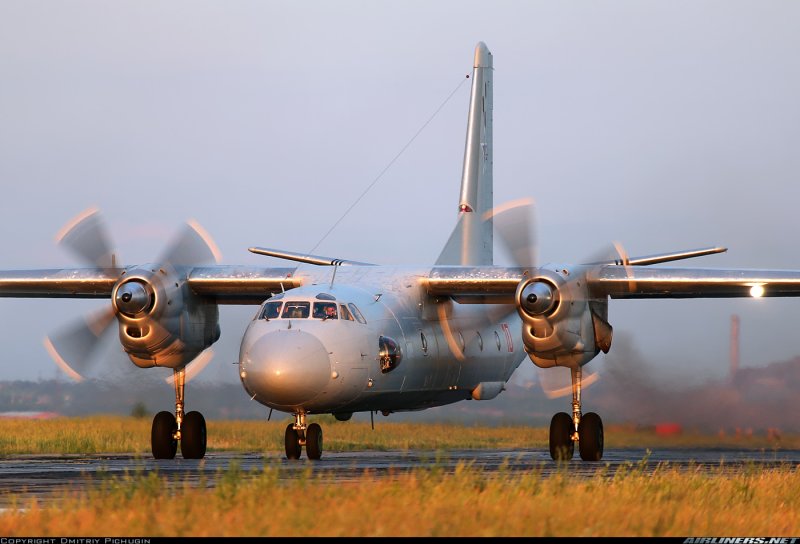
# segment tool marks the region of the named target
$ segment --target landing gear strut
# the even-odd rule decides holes
[[[201,459],[205,456],[207,435],[205,419],[200,412],[194,411],[184,414],[185,368],[174,370],[174,378],[176,401],[175,415],[166,411],[159,412],[154,418],[151,433],[151,445],[153,457],[157,459],[173,459],[176,455],[178,440],[181,444],[181,453],[185,459]]]
[[[295,414],[295,423],[287,425],[285,432],[285,445],[286,457],[291,460],[300,458],[302,448],[305,444],[307,456],[311,460],[320,460],[323,448],[323,433],[320,425],[316,423],[306,424],[306,415],[303,411]]]
[[[581,459],[585,461],[598,461],[602,460],[604,441],[602,420],[598,414],[591,412],[581,416],[581,387],[582,371],[579,367],[571,370],[573,399],[572,404],[572,417],[562,411],[553,416],[550,426],[550,453],[553,460],[559,461],[570,460],[574,452],[574,442],[578,442]]]

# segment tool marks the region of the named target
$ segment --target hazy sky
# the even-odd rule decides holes
[[[213,235],[227,264],[282,265],[279,261],[247,253],[251,244],[308,252],[471,70],[474,45],[483,40],[494,54],[495,204],[523,196],[536,199],[540,260],[578,262],[617,240],[634,256],[718,244],[730,247],[729,253],[685,262],[698,267],[800,268],[800,251],[793,243],[800,224],[796,211],[800,195],[800,3],[759,1],[431,2],[44,2],[3,0],[0,9],[0,269],[80,265],[52,242],[56,233],[70,218],[90,206],[102,208],[125,264],[153,260],[181,222],[194,217]],[[381,263],[433,264],[456,219],[469,89],[464,84],[429,126],[316,252],[342,258]],[[800,355],[799,299],[745,300],[612,301],[609,316],[617,334],[630,335],[649,366],[666,380],[718,377],[727,373],[731,313],[741,316],[742,366],[756,366]],[[42,346],[41,338],[102,303],[97,301],[0,299],[0,343],[3,347],[2,379],[50,378],[58,373]],[[254,308],[222,308],[222,338],[207,377],[235,381],[239,339]],[[602,370],[602,356],[588,368]]]

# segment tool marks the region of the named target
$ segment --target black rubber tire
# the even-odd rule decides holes
[[[310,460],[318,460],[321,458],[323,449],[323,433],[320,425],[316,423],[311,423],[306,430],[306,451],[307,455]]]
[[[177,423],[175,417],[172,413],[165,411],[161,411],[154,416],[151,431],[151,448],[154,459],[174,459],[177,449],[177,440],[173,437],[177,430]]]
[[[551,458],[555,461],[567,461],[571,460],[574,454],[574,443],[572,439],[572,435],[574,427],[572,418],[567,413],[561,412],[554,415],[551,421],[550,426],[549,445]]]
[[[579,450],[581,458],[585,461],[596,462],[601,460],[603,455],[604,441],[603,426],[601,418],[598,414],[591,412],[582,416],[578,427],[579,439]]]
[[[182,456],[186,459],[202,459],[206,451],[207,436],[206,423],[202,414],[197,411],[192,411],[186,414],[182,423],[181,434],[181,450]]]
[[[285,435],[285,444],[286,458],[292,460],[299,459],[301,454],[301,446],[299,440],[299,433],[293,428],[293,424],[289,424],[286,428]]]

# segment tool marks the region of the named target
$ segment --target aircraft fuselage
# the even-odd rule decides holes
[[[339,266],[331,286],[332,267],[304,274],[304,286],[271,297],[261,306],[245,332],[240,348],[239,371],[244,388],[253,399],[273,409],[294,413],[333,413],[344,419],[356,411],[377,410],[385,412],[422,409],[471,398],[488,399],[496,396],[526,355],[520,338],[520,320],[513,305],[497,306],[494,318],[482,305],[460,304],[427,296],[419,281],[429,275],[429,268],[414,269],[379,266]],[[335,311],[335,317],[325,317],[324,310]]]

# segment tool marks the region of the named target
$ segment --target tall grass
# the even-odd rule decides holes
[[[562,470],[545,479],[536,466],[523,473],[502,472],[492,477],[463,464],[452,475],[436,468],[420,469],[392,478],[375,479],[368,474],[353,482],[330,484],[306,472],[294,480],[278,479],[278,469],[266,466],[263,471],[245,478],[234,465],[220,478],[215,488],[185,484],[171,487],[156,473],[107,481],[81,495],[65,495],[55,506],[41,507],[34,501],[23,505],[27,510],[8,510],[0,515],[0,534],[11,536],[33,535],[176,536],[514,536],[740,536],[755,535],[796,536],[800,522],[800,474],[793,466],[761,472],[748,468],[732,473],[722,469],[710,475],[706,472],[683,472],[663,466],[650,475],[634,466],[605,478],[581,478]]]
[[[322,423],[326,451],[437,449],[480,449],[548,448],[548,429],[522,426],[498,427],[485,427],[445,424],[420,424],[379,421],[374,432],[366,422],[338,422],[328,415],[310,419]],[[59,418],[46,420],[0,419],[0,455],[25,454],[146,453],[150,451],[150,420],[125,417]],[[786,435],[778,442],[768,440],[762,436],[721,437],[694,433],[664,437],[649,431],[640,431],[633,428],[606,426],[606,448],[629,447],[728,447],[762,449],[785,448],[800,448],[800,437]],[[282,451],[284,429],[288,421],[231,421],[208,421],[208,451]]]

